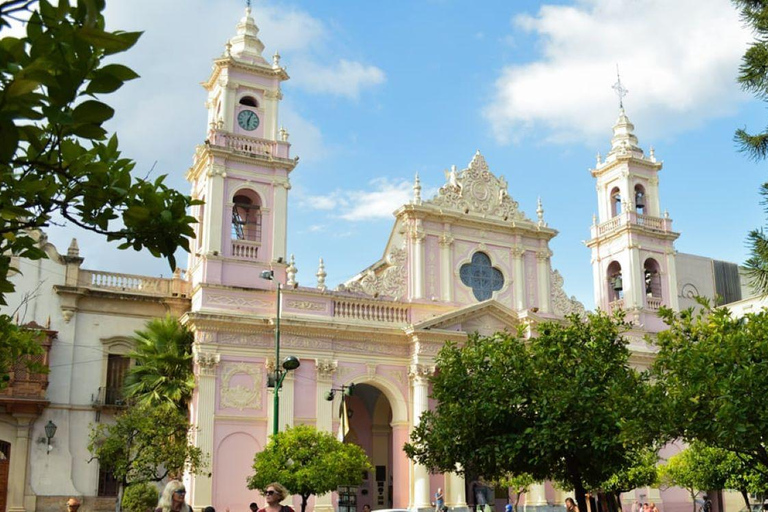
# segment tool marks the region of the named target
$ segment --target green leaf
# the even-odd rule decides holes
[[[19,132],[13,122],[9,121],[0,121],[0,162],[7,162],[12,159],[17,149],[19,140]]]
[[[95,100],[89,100],[82,103],[75,108],[73,112],[73,121],[76,123],[95,123],[99,124],[113,117],[114,113],[114,109],[103,103]]]
[[[88,27],[84,27],[75,34],[78,38],[92,45],[96,48],[104,50],[105,55],[109,55],[125,51],[132,47],[141,36],[142,32],[109,32],[99,29]]]

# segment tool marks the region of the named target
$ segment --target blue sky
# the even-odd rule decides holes
[[[747,232],[765,222],[757,191],[766,178],[765,163],[752,163],[733,146],[734,128],[762,129],[766,116],[765,106],[741,91],[735,80],[741,55],[751,37],[728,0],[580,0],[572,2],[412,0],[256,1],[253,13],[268,55],[279,51],[292,79],[284,84],[281,116],[301,161],[291,177],[288,250],[296,255],[299,283],[313,286],[319,257],[324,258],[330,286],[337,285],[380,258],[393,221],[391,212],[410,196],[414,173],[419,173],[426,197],[444,182],[443,170],[454,164],[462,169],[479,148],[494,174],[506,176],[510,194],[529,217],[535,217],[537,197],[541,196],[547,222],[561,233],[552,241],[553,266],[564,275],[566,292],[593,307],[591,257],[584,245],[596,206],[595,183],[589,172],[598,151],[605,155],[619,107],[613,90],[618,62],[626,89],[625,106],[644,150],[652,146],[665,165],[660,177],[661,202],[681,234],[676,250],[742,263]],[[191,163],[194,146],[203,140],[206,128],[205,91],[198,84],[209,76],[211,58],[219,56],[243,12],[244,2],[231,0],[111,0],[106,15],[112,28],[146,31],[136,48],[119,58],[143,76],[110,98],[118,113],[108,127],[118,133],[124,153],[137,161],[137,174],[168,174],[171,184],[187,192],[183,174]],[[51,230],[50,237],[63,253],[72,236],[78,236],[85,267],[132,273],[170,274],[166,263],[145,254],[117,250],[97,237],[66,227]]]

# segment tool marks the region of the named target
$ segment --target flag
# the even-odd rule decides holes
[[[348,417],[345,397],[342,394],[341,401],[339,411],[339,428],[337,438],[339,441],[343,443],[349,431]]]

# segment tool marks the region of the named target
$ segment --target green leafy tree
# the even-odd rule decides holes
[[[586,511],[585,488],[596,488],[611,475],[632,464],[628,454],[651,443],[656,434],[650,429],[639,428],[642,406],[646,411],[653,396],[644,376],[630,367],[627,343],[622,334],[628,327],[620,318],[597,312],[584,319],[572,314],[563,323],[547,322],[537,326],[538,336],[525,340],[522,334],[498,333],[490,337],[472,336],[463,346],[447,343],[437,356],[438,370],[432,379],[432,397],[438,402],[435,410],[424,413],[404,449],[410,458],[434,471],[445,472],[455,471],[458,463],[463,474],[477,475],[487,480],[496,480],[511,472],[527,472],[536,480],[549,479],[568,483],[574,490],[581,509]]]
[[[495,487],[502,487],[508,489],[508,500],[512,502],[514,512],[518,512],[519,503],[523,495],[529,492],[530,488],[536,481],[533,476],[527,473],[520,473],[516,474],[512,473],[507,474],[491,484]]]
[[[620,469],[598,487],[607,495],[610,511],[621,511],[621,494],[639,488],[648,486],[653,487],[657,485],[659,480],[658,467],[658,449],[654,445],[627,454],[631,464]]]
[[[280,482],[293,494],[301,496],[302,500],[301,511],[305,512],[308,499],[312,495],[323,495],[344,485],[358,486],[362,481],[364,472],[370,471],[372,467],[363,449],[356,445],[338,441],[331,433],[321,432],[311,426],[299,425],[271,437],[264,450],[255,455],[253,468],[255,473],[248,481],[248,488],[264,490],[271,482]]]
[[[97,459],[101,468],[111,472],[120,483],[116,511],[120,512],[125,486],[146,482],[158,482],[169,476],[179,476],[186,471],[197,474],[203,473],[207,466],[207,456],[198,448],[192,445],[190,439],[191,429],[186,417],[175,409],[139,406],[134,406],[117,415],[115,424],[96,424],[91,427],[88,449],[92,455],[92,459]]]
[[[755,38],[742,57],[738,80],[744,90],[763,100],[768,99],[768,2],[764,0],[732,0],[736,8],[740,11],[743,22],[753,31]],[[745,264],[754,287],[758,292],[764,294],[768,293],[768,238],[762,229],[756,229],[749,232],[747,244],[750,250],[750,255]],[[745,128],[737,130],[734,137],[741,150],[756,160],[764,160],[768,155],[768,128],[758,133],[749,133]],[[761,187],[762,204],[765,205],[768,197],[768,183],[764,183]]]
[[[126,375],[125,384],[125,396],[140,405],[176,409],[180,411],[186,411],[195,387],[195,377],[193,371],[193,356],[192,352],[193,334],[175,318],[168,315],[163,318],[151,319],[146,325],[144,330],[136,332],[134,337],[135,349],[129,356],[137,362]]]
[[[658,416],[670,435],[689,441],[699,441],[709,446],[731,451],[750,458],[764,468],[768,465],[768,452],[765,447],[768,436],[768,424],[765,420],[765,398],[768,394],[768,312],[750,313],[741,318],[733,318],[727,308],[711,309],[706,300],[701,300],[702,308],[698,311],[688,310],[676,313],[665,307],[658,312],[669,328],[659,333],[656,342],[659,349],[653,368],[659,390],[666,398],[666,407]]]
[[[753,94],[757,97],[764,100],[768,97],[768,2],[764,0],[732,0],[735,7],[740,11],[743,22],[755,33],[755,40],[748,48],[743,56],[739,72],[738,80],[744,90]],[[735,139],[743,150],[756,159],[765,159],[768,155],[768,129],[760,133],[750,134],[744,129],[736,130]]]
[[[722,490],[725,486],[726,478],[722,471],[722,464],[726,455],[724,451],[694,442],[687,448],[669,458],[666,464],[662,465],[659,470],[661,484],[665,487],[677,486],[687,490],[693,502],[693,512],[696,512],[696,497],[703,492],[714,490]]]
[[[6,305],[5,295],[15,290],[8,276],[13,272],[11,256],[34,259],[44,258],[45,254],[36,243],[34,230],[46,227],[58,218],[121,243],[120,248],[146,249],[156,256],[164,256],[175,269],[174,253],[179,246],[188,250],[188,239],[194,236],[194,219],[187,214],[188,207],[196,202],[166,186],[162,176],[153,181],[131,177],[134,162],[121,156],[116,135],[108,138],[103,124],[113,116],[114,110],[99,98],[138,76],[130,69],[118,63],[103,64],[104,58],[131,49],[141,34],[137,32],[107,31],[102,13],[106,0],[80,0],[73,7],[68,0],[59,0],[55,7],[46,0],[2,0],[0,4],[0,30],[14,21],[26,24],[26,34],[22,37],[5,36],[0,39],[0,305]],[[35,350],[27,338],[15,336],[3,340],[10,349],[3,354],[34,355]],[[0,332],[9,333],[13,328],[9,318],[0,317]],[[0,367],[0,376],[7,375],[8,365]]]
[[[157,487],[151,483],[145,482],[131,484],[125,489],[122,504],[124,510],[128,512],[152,512],[155,508],[158,502],[159,494]]]

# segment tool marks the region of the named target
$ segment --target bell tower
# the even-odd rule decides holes
[[[586,244],[591,249],[596,306],[609,312],[621,307],[627,312],[627,320],[644,325],[647,330],[655,331],[663,327],[655,312],[663,305],[678,309],[674,242],[680,234],[672,231],[672,222],[667,213],[660,210],[658,173],[662,170],[662,163],[657,161],[652,147],[647,157],[639,146],[633,126],[621,105],[618,118],[614,126],[610,149],[604,161],[598,154],[596,168],[589,170],[597,182],[598,215],[593,220],[590,239]]]
[[[269,283],[259,278],[260,271],[272,268],[281,276],[286,264],[287,194],[290,187],[289,174],[297,164],[298,158],[291,158],[287,132],[278,124],[278,106],[282,98],[281,83],[289,78],[276,52],[270,63],[263,57],[264,45],[258,37],[259,30],[248,6],[236,29],[236,33],[227,43],[223,55],[213,61],[212,74],[202,85],[207,91],[208,128],[205,143],[197,146],[192,166],[186,176],[192,187],[192,196],[205,202],[192,211],[197,220],[197,238],[190,249],[189,273],[194,286],[205,284],[257,288],[268,287]]]

